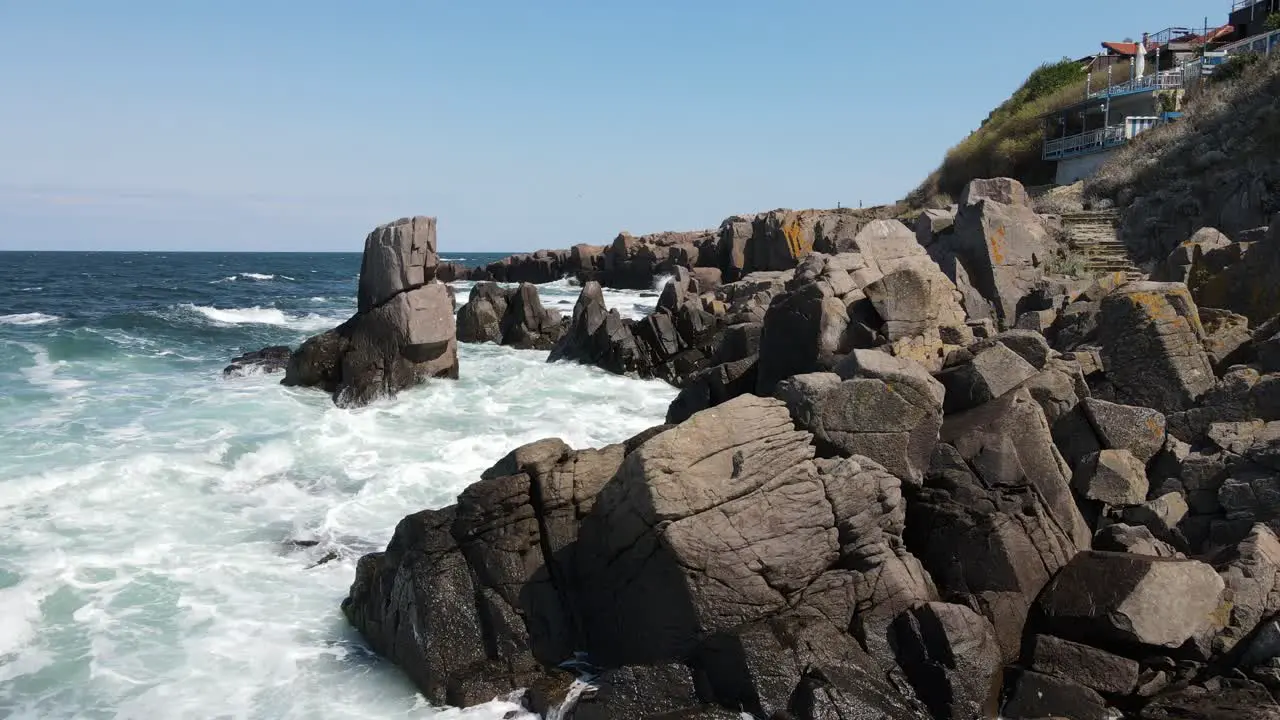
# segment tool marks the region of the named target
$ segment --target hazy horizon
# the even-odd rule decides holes
[[[926,2],[910,7],[817,1],[785,6],[760,2],[653,3],[619,8],[558,2],[467,4],[385,2],[351,5],[330,0],[299,6],[279,1],[193,5],[141,0],[125,6],[0,2],[0,63],[22,71],[0,74],[6,109],[0,119],[0,250],[357,251],[370,228],[405,215],[436,215],[444,252],[515,252],[608,242],[619,233],[714,228],[728,215],[785,207],[871,206],[900,200],[1041,62],[1096,53],[1102,40],[1118,40],[1173,25],[1225,21],[1224,2],[1081,0],[1068,11],[1012,0],[975,4]]]

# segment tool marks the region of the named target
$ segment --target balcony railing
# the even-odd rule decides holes
[[[1088,97],[1095,98],[1127,94],[1148,91],[1182,88],[1184,84],[1183,71],[1178,69],[1147,75],[1092,92]]]
[[[1101,150],[1120,145],[1126,142],[1126,128],[1122,125],[1115,125],[1075,135],[1045,141],[1043,156],[1045,160],[1058,160]]]
[[[1280,51],[1280,30],[1262,34],[1219,48],[1219,51],[1224,52],[1228,55],[1252,52],[1267,55],[1273,52]]]

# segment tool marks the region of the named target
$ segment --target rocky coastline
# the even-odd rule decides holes
[[[511,450],[446,508],[421,510],[401,519],[386,550],[362,557],[342,612],[375,651],[401,668],[432,703],[468,707],[499,697],[520,698],[531,711],[562,718],[980,718],[1280,718],[1280,462],[1280,318],[1270,306],[1280,223],[1236,239],[1208,229],[1186,239],[1148,278],[1059,276],[1046,260],[1064,250],[1057,217],[1037,214],[1018,182],[995,179],[972,182],[957,206],[904,221],[845,211],[778,211],[724,221],[718,232],[670,233],[521,256],[478,270],[451,268],[436,259],[434,221],[420,217],[377,228],[367,239],[358,314],[339,328],[310,339],[288,359],[285,383],[320,387],[349,407],[432,378],[457,377],[456,342],[496,342],[630,376],[663,379],[681,388],[664,424],[604,448],[571,448],[553,437]],[[602,287],[649,287],[658,275],[669,276],[652,315],[632,321],[605,307]],[[542,307],[535,285],[569,275],[583,283],[571,317]],[[477,279],[454,322],[445,280]],[[232,369],[281,364],[277,348],[235,359]]]

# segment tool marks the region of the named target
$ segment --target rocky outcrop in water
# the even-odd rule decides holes
[[[247,352],[232,359],[227,367],[223,371],[223,377],[236,377],[260,373],[267,374],[282,371],[287,367],[292,351],[288,346],[272,346],[256,351]]]
[[[357,314],[337,328],[307,340],[290,357],[282,383],[290,386],[317,387],[331,394],[336,404],[345,407],[362,406],[432,378],[455,378],[459,375],[452,295],[446,286],[435,279],[437,265],[435,217],[405,218],[377,228],[367,237],[359,282]]]

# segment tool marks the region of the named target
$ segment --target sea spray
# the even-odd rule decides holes
[[[278,374],[222,379],[221,370],[232,356],[269,345],[297,343],[346,319],[354,309],[353,277],[359,255],[96,255],[84,260],[62,253],[0,267],[0,305],[10,315],[37,313],[57,321],[0,325],[0,398],[7,416],[0,433],[0,684],[0,715],[31,718],[120,717],[366,718],[371,717],[495,720],[518,708],[499,702],[465,711],[430,708],[400,671],[370,653],[339,612],[360,554],[381,550],[404,514],[445,505],[511,448],[545,437],[561,437],[573,447],[602,447],[660,422],[675,390],[662,383],[634,381],[578,365],[545,363],[546,353],[463,345],[459,381],[431,383],[356,412],[336,409],[323,393],[280,387]],[[209,283],[247,266],[301,280]],[[655,301],[638,293],[606,293],[606,302],[633,316]],[[540,289],[544,301],[576,299],[577,288],[554,283]]]

